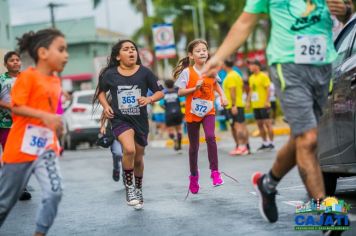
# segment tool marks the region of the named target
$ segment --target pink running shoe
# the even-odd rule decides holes
[[[230,155],[232,156],[237,155],[237,153],[239,149],[240,148],[237,148],[233,149],[233,150],[229,152],[229,156]]]
[[[223,184],[224,182],[219,171],[213,170],[215,171],[211,171],[211,177],[213,181],[213,186],[218,186]]]
[[[198,182],[199,180],[199,174],[196,175],[198,176],[194,176],[190,175],[189,178],[190,182],[189,187],[190,192],[193,194],[197,194],[199,190],[199,186],[200,187]]]
[[[239,147],[237,150],[236,155],[243,155],[241,156],[245,155],[248,155],[249,153],[249,151],[246,146],[244,147]]]

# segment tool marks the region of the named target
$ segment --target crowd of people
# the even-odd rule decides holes
[[[135,42],[128,40],[121,40],[113,46],[107,64],[101,71],[93,102],[103,107],[100,133],[113,137],[110,143],[113,160],[113,179],[118,182],[122,171],[127,204],[138,210],[143,208],[144,151],[148,143],[149,123],[147,108],[149,104],[159,103],[165,110],[164,118],[176,150],[182,149],[182,124],[185,120],[189,142],[189,191],[193,194],[199,193],[199,174],[198,162],[200,126],[203,126],[207,148],[211,182],[213,186],[223,185],[224,181],[221,175],[215,133],[216,108],[214,104],[217,96],[231,127],[232,137],[236,144],[230,155],[246,155],[250,153],[249,136],[245,120],[245,111],[252,108],[262,140],[261,150],[274,149],[272,122],[270,108],[275,106],[274,91],[278,95],[286,120],[291,128],[291,134],[287,143],[278,151],[276,159],[268,173],[256,173],[252,175],[252,183],[259,196],[261,216],[272,224],[278,220],[278,212],[275,200],[277,186],[281,180],[293,167],[297,166],[310,197],[322,200],[325,196],[323,179],[316,155],[317,139],[317,124],[328,90],[331,74],[331,64],[336,55],[332,39],[332,13],[343,23],[349,18],[352,10],[350,1],[322,0],[308,1],[287,1],[284,8],[275,0],[248,0],[243,12],[232,27],[225,40],[214,55],[210,57],[208,43],[202,39],[192,40],[187,47],[187,57],[181,59],[172,73],[172,78],[162,83],[151,70],[142,65]],[[26,192],[26,186],[31,175],[35,175],[43,191],[36,222],[35,235],[45,235],[53,224],[62,196],[62,179],[58,160],[61,150],[58,139],[63,131],[61,101],[62,91],[58,75],[63,69],[68,60],[67,45],[64,35],[57,29],[46,29],[24,34],[18,41],[19,53],[27,52],[36,64],[20,72],[21,60],[18,53],[7,54],[4,59],[8,72],[0,77],[1,94],[0,137],[3,150],[0,173],[0,227],[15,204]],[[247,84],[233,68],[235,62],[225,59],[242,45],[252,31],[262,13],[270,15],[272,27],[267,53],[269,71],[274,88],[267,73],[262,72],[260,62],[256,60],[247,61],[250,73]],[[298,49],[318,46],[321,50],[316,54]],[[218,76],[218,71],[223,68],[227,75],[223,79]],[[185,97],[183,115],[180,97]]]

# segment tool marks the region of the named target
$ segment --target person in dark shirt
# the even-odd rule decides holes
[[[169,79],[165,81],[165,86],[166,88],[164,92],[164,99],[160,100],[160,104],[165,110],[165,122],[168,129],[168,133],[170,138],[174,141],[174,148],[176,151],[181,150],[182,136],[182,129],[183,115],[181,111],[181,103],[180,99],[178,95],[178,88],[174,88],[174,81]],[[176,136],[175,134],[176,131]]]
[[[157,77],[147,68],[141,65],[136,44],[130,40],[121,40],[113,46],[110,58],[107,66],[101,71],[93,102],[99,101],[103,108],[105,116],[111,121],[113,133],[121,144],[123,149],[123,156],[122,161],[124,182],[126,189],[126,198],[128,205],[132,206],[136,209],[142,209],[143,205],[142,186],[142,182],[144,166],[143,157],[145,147],[147,144],[147,139],[149,130],[147,110],[147,104],[160,100],[163,96],[162,87]],[[107,99],[107,91],[112,98],[110,104]],[[153,92],[152,96],[147,97],[147,93],[149,89]],[[135,180],[135,185],[132,181]]]

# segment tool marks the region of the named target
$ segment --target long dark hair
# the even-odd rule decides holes
[[[176,80],[183,70],[189,66],[190,64],[190,60],[188,55],[180,60],[179,61],[177,65],[173,71],[173,78]],[[194,48],[199,44],[203,44],[209,49],[208,45],[206,41],[202,39],[195,39],[188,44],[187,48],[187,52],[189,53],[193,53]]]
[[[137,58],[136,65],[140,65],[142,64],[139,56],[139,53],[137,45],[131,40],[126,39],[124,40],[119,40],[112,48],[110,56],[107,59],[107,65],[100,71],[98,81],[98,85],[97,85],[93,99],[93,105],[98,102],[98,97],[101,92],[102,92],[99,87],[100,80],[103,78],[106,71],[112,68],[115,68],[119,66],[121,64],[120,63],[117,59],[117,57],[119,54],[123,44],[127,42],[129,42],[133,44],[137,52]]]
[[[26,51],[28,52],[30,57],[37,63],[39,58],[38,59],[38,54],[37,52],[39,48],[43,47],[48,49],[55,38],[59,37],[63,37],[64,39],[64,34],[60,31],[56,29],[52,28],[47,28],[49,29],[43,29],[36,32],[32,31],[29,32],[24,34],[20,38],[16,38],[18,42],[18,49],[20,53],[22,53]]]

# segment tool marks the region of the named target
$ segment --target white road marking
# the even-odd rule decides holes
[[[299,186],[294,186],[282,188],[277,188],[277,190],[282,190],[293,189],[297,190],[295,189],[305,189],[304,185],[297,185]]]
[[[356,215],[354,214],[350,214],[349,212],[348,217],[350,221],[356,221]]]
[[[305,202],[301,201],[281,201],[284,203],[288,205],[290,205],[294,207],[299,206],[297,205],[301,205]]]

